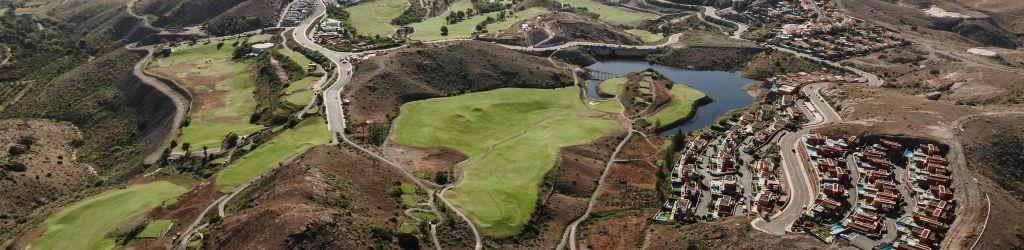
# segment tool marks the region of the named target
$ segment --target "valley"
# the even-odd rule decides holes
[[[1022,208],[1016,157],[1020,145],[1018,85],[1011,80],[1021,72],[1016,11],[1003,2],[867,1],[864,5],[841,0],[763,1],[494,1],[458,0],[132,1],[62,2],[18,0],[1,12],[5,36],[41,42],[4,43],[0,100],[1,187],[16,191],[0,197],[0,237],[10,249],[402,248],[411,249],[557,248],[562,249],[707,248],[979,249],[1021,247],[1022,230],[1012,226]],[[24,34],[26,22],[70,22],[38,36]]]

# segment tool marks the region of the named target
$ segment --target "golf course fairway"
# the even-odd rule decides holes
[[[662,107],[654,114],[646,118],[649,123],[666,125],[688,117],[691,113],[695,111],[697,101],[707,96],[703,92],[683,84],[676,84],[669,92],[672,94],[673,98],[671,102]]]
[[[212,149],[220,148],[222,141],[227,134],[233,132],[239,135],[246,135],[256,131],[264,126],[249,123],[250,117],[255,111],[257,103],[253,93],[256,89],[253,70],[251,70],[250,60],[232,60],[232,53],[234,47],[233,42],[227,42],[219,50],[216,44],[183,45],[175,47],[170,56],[157,59],[150,64],[147,72],[169,79],[189,91],[193,99],[192,109],[189,113],[189,122],[182,130],[182,136],[177,140],[181,143],[190,143],[193,151],[201,150],[204,145]],[[258,39],[254,37],[250,41]]]
[[[230,192],[235,188],[275,167],[281,162],[311,147],[329,142],[330,135],[322,118],[305,119],[293,127],[282,132],[228,166],[217,174],[216,182],[221,192]]]
[[[556,162],[560,148],[589,143],[619,128],[619,124],[615,121],[595,117],[599,112],[590,109],[579,100],[577,87],[553,89],[531,89],[507,88],[443,98],[428,99],[404,104],[394,127],[394,143],[418,147],[441,147],[455,149],[469,158],[458,165],[464,172],[463,182],[444,194],[452,203],[467,212],[486,234],[494,236],[514,235],[520,231],[535,208],[539,182]]]
[[[31,243],[31,249],[113,249],[116,245],[114,239],[106,237],[106,233],[123,220],[130,218],[146,211],[158,205],[163,201],[187,192],[187,188],[165,181],[157,181],[151,183],[136,185],[126,188],[107,191],[74,204],[64,209],[43,222],[46,229],[45,233]]]

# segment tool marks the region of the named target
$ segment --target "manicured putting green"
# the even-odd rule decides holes
[[[163,201],[187,192],[187,188],[165,181],[157,181],[150,183],[131,186],[127,188],[107,191],[76,203],[60,211],[43,222],[46,229],[45,233],[31,243],[31,249],[113,249],[116,245],[114,239],[106,237],[106,233],[123,220],[137,215],[159,205]]]
[[[256,131],[263,126],[248,123],[250,116],[255,112],[256,102],[253,94],[255,90],[254,75],[248,60],[237,61],[231,59],[234,46],[228,41],[221,49],[217,49],[215,44],[189,46],[185,45],[175,47],[173,53],[168,57],[158,59],[151,63],[147,71],[172,80],[186,88],[194,98],[188,126],[182,129],[182,136],[177,140],[181,143],[190,143],[192,151],[201,150],[202,146],[218,149],[225,135],[232,132],[241,135],[245,135]]]
[[[172,220],[168,220],[160,219],[158,220],[154,220],[149,222],[144,229],[144,230],[137,235],[138,238],[158,238],[164,236],[169,229],[176,223]]]
[[[347,9],[350,14],[350,21],[352,25],[360,35],[373,36],[390,36],[397,30],[390,24],[393,19],[401,15],[404,10],[408,8],[409,4],[407,0],[371,0],[369,1],[363,1],[358,4]]]
[[[445,13],[425,20],[421,22],[408,25],[414,29],[414,33],[410,36],[414,39],[426,41],[469,37],[475,30],[476,25],[484,21],[489,17],[497,18],[499,12],[493,12],[475,16],[454,24],[447,24],[445,17],[449,14]],[[508,18],[504,21],[492,23],[486,26],[487,31],[493,33],[504,29],[517,22],[535,17],[546,12],[546,8],[534,7],[522,11],[514,12],[513,16]],[[467,0],[463,0],[454,4],[448,11],[455,11],[463,10],[472,6]],[[441,26],[448,26],[448,36],[441,36]]]
[[[686,85],[677,84],[669,91],[673,96],[672,101],[661,108],[655,114],[645,118],[649,123],[666,125],[687,117],[695,109],[694,104],[700,99],[705,97],[704,93],[697,90]]]
[[[570,5],[574,7],[583,7],[588,9],[588,11],[598,14],[600,19],[609,23],[619,25],[630,25],[637,24],[643,20],[656,18],[657,16],[653,14],[626,9],[607,5],[591,0],[556,0],[559,2]]]
[[[304,120],[292,128],[282,132],[236,161],[218,173],[215,181],[221,192],[230,192],[236,187],[256,177],[273,168],[286,159],[316,145],[328,143],[330,135],[322,118]]]
[[[401,115],[395,121],[394,141],[398,144],[421,147],[442,147],[454,149],[468,156],[467,160],[458,165],[464,170],[464,182],[445,193],[451,202],[465,210],[483,230],[486,234],[494,236],[506,236],[518,233],[533,211],[537,195],[538,184],[544,175],[555,163],[560,148],[588,143],[618,128],[618,124],[613,121],[587,117],[594,112],[578,100],[578,88],[569,87],[556,89],[529,89],[507,88],[452,97],[430,99],[403,104]]]

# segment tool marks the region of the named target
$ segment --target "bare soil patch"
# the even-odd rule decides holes
[[[700,222],[688,225],[654,224],[650,226],[649,249],[688,249],[693,247],[713,249],[828,249],[839,248],[839,246],[830,246],[809,236],[801,234],[790,234],[783,236],[772,235],[754,229],[749,225],[752,218],[736,216],[713,222]]]
[[[455,165],[467,158],[462,154],[450,149],[442,148],[420,148],[408,146],[390,145],[389,149],[396,160],[409,171],[416,173],[422,173],[432,178],[437,172],[450,172],[455,169]]]

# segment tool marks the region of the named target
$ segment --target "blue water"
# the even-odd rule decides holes
[[[690,70],[649,63],[641,60],[625,59],[615,59],[611,60],[602,60],[586,68],[616,74],[623,74],[642,71],[651,68],[657,71],[677,83],[688,85],[703,92],[713,99],[712,103],[699,107],[693,118],[680,124],[675,128],[664,131],[660,135],[673,135],[677,130],[681,130],[685,133],[703,128],[710,125],[727,112],[731,110],[743,108],[753,103],[754,99],[743,90],[743,86],[757,81],[741,77],[738,72],[718,71],[708,71]],[[591,99],[601,99],[596,96],[595,87],[598,81],[587,81],[588,95]]]

